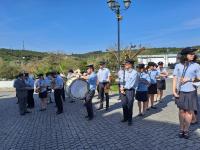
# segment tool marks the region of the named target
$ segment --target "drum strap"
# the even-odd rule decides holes
[[[187,71],[190,65],[190,63],[185,63],[184,66],[183,73],[182,71],[181,79],[184,78]],[[183,84],[181,82],[179,85],[179,91],[180,89]]]
[[[152,79],[151,76],[151,72],[152,74],[151,70],[146,72],[148,73],[148,74],[150,78],[150,83]]]

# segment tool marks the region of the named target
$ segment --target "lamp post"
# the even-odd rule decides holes
[[[118,49],[118,69],[120,69],[120,22],[122,19],[121,12],[122,10],[126,10],[130,7],[131,1],[132,0],[123,0],[124,5],[124,9],[121,9],[120,3],[118,1],[114,0],[107,0],[107,3],[110,9],[116,14],[117,22],[118,29],[117,31],[117,35],[118,39],[117,37]]]

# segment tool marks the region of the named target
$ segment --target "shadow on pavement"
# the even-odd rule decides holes
[[[156,104],[155,103],[156,109],[150,109],[148,110],[143,118],[145,118],[157,113],[161,112],[166,106],[167,108],[168,102],[169,104],[172,100],[172,95],[169,95],[165,96],[162,100],[162,102],[160,102]]]

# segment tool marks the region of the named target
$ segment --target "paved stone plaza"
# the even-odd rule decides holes
[[[95,119],[89,122],[83,117],[86,115],[82,100],[75,103],[70,103],[67,100],[64,104],[64,113],[60,115],[56,116],[55,111],[56,113],[55,103],[48,105],[48,110],[44,112],[39,112],[39,102],[36,94],[35,98],[36,102],[36,107],[31,113],[24,116],[20,116],[18,110],[18,106],[14,97],[15,93],[0,92],[0,149],[3,150],[41,150],[45,149],[52,150],[61,150],[86,149],[91,150],[102,149],[109,150],[113,149],[134,150],[182,150],[186,149],[191,150],[200,150],[200,130],[199,125],[191,126],[191,136],[189,140],[181,139],[177,138],[178,124],[177,108],[171,98],[171,82],[169,79],[163,103],[157,104],[158,110],[151,110],[143,118],[135,116],[138,114],[138,108],[135,102],[134,113],[133,125],[129,127],[126,123],[121,123],[122,115],[121,104],[117,99],[119,98],[111,93],[111,106],[108,112],[104,110],[100,111],[95,111]],[[98,101],[95,96],[94,101],[94,108],[98,108]]]

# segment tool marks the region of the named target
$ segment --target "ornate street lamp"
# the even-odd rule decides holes
[[[120,5],[118,1],[114,0],[107,0],[107,3],[110,9],[114,12],[115,12],[117,20],[118,28],[117,35],[118,33],[118,43],[117,41],[118,45],[118,69],[120,69],[120,22],[122,19],[121,12],[122,10],[126,10],[130,7],[131,3],[131,0],[123,0],[124,6],[125,9],[120,9],[121,6]]]

